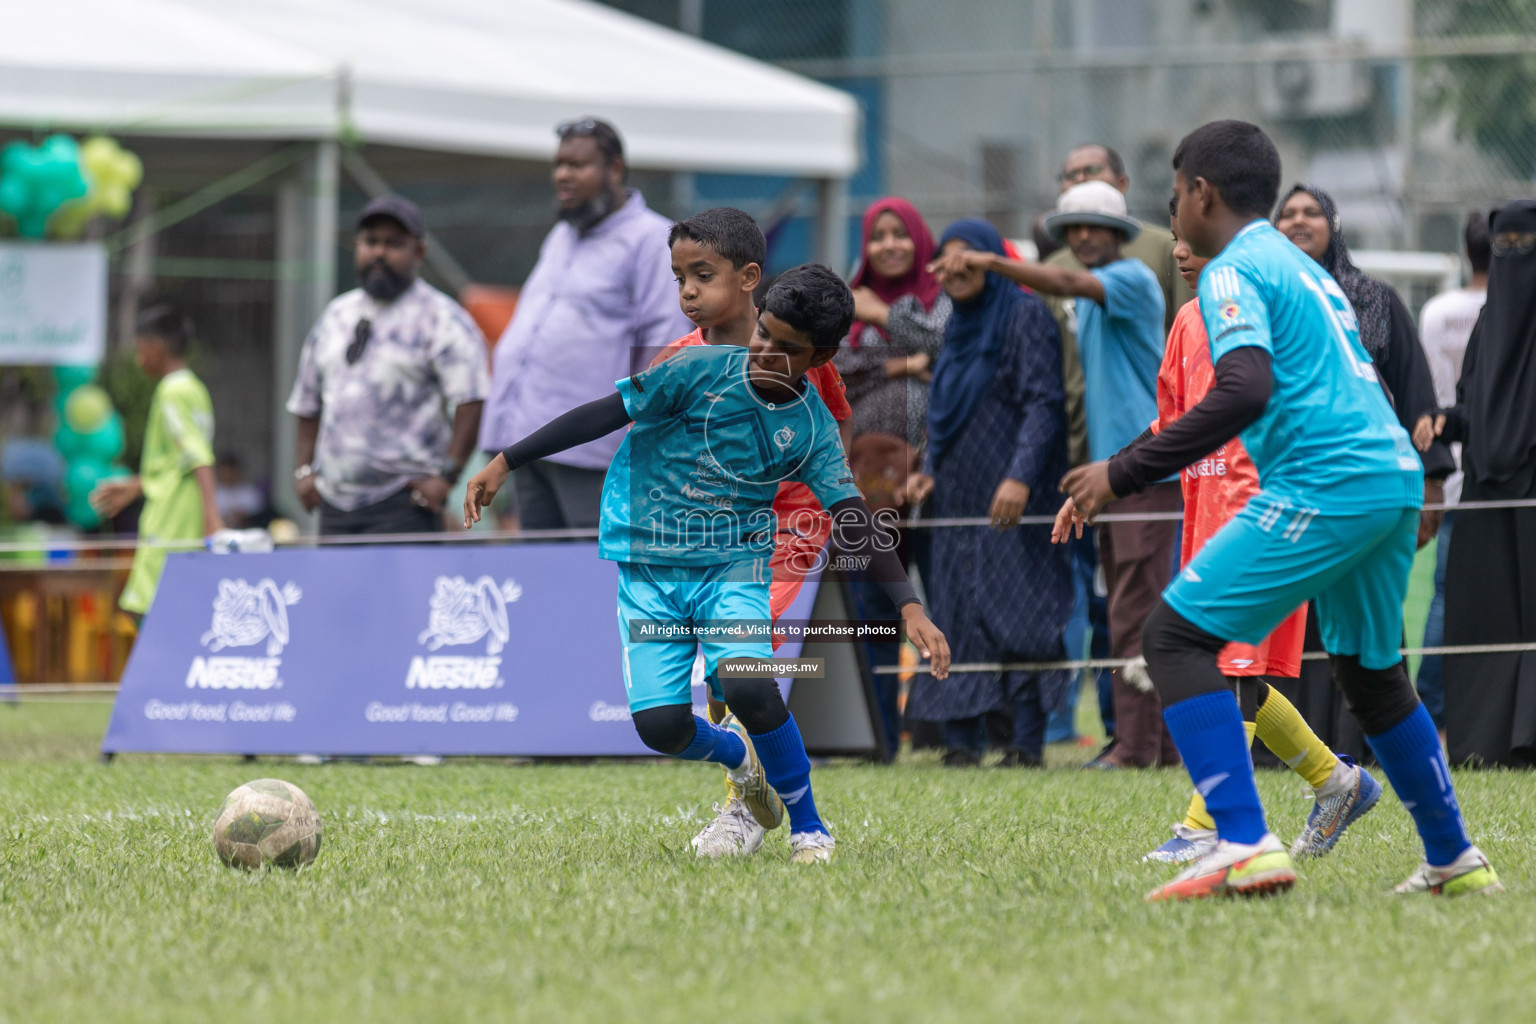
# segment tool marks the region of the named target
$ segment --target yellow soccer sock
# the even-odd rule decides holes
[[[1326,783],[1339,760],[1309,726],[1294,706],[1275,687],[1269,686],[1267,700],[1258,709],[1256,720],[1258,737],[1264,745],[1315,789]]]
[[[1203,798],[1197,790],[1193,795],[1183,823],[1186,827],[1204,830],[1214,830],[1216,826],[1214,820],[1207,811]],[[1245,721],[1244,728],[1250,747],[1255,734],[1256,723]]]

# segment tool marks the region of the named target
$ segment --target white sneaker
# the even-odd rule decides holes
[[[1395,887],[1394,892],[1398,894],[1429,893],[1433,895],[1455,896],[1468,895],[1495,895],[1505,891],[1488,859],[1476,846],[1471,846],[1450,864],[1443,867],[1434,867],[1426,862],[1421,864],[1409,878]]]
[[[800,832],[791,834],[792,862],[799,864],[828,864],[832,859],[835,847],[835,840],[826,832]]]
[[[747,756],[738,772],[726,771],[728,788],[733,799],[738,798],[761,827],[767,830],[776,829],[784,820],[785,808],[782,800],[767,779],[747,729],[733,714],[728,714],[720,724],[722,728],[732,731],[743,741]]]
[[[1243,844],[1222,840],[1208,853],[1185,869],[1170,882],[1146,895],[1147,902],[1179,901],[1219,896],[1254,896],[1282,892],[1292,887],[1296,880],[1293,864],[1285,847],[1272,833],[1266,833],[1256,844]]]
[[[1199,859],[1214,849],[1217,841],[1217,834],[1215,829],[1196,829],[1179,822],[1173,826],[1173,837],[1158,848],[1141,857],[1142,862],[1184,863]]]
[[[1340,756],[1328,780],[1314,792],[1314,806],[1309,814],[1305,828],[1292,845],[1290,851],[1293,858],[1324,856],[1330,851],[1350,826],[1377,805],[1382,793],[1381,785],[1367,772],[1347,756]]]
[[[746,856],[757,852],[762,846],[765,830],[756,821],[740,799],[733,798],[722,808],[719,804],[713,805],[717,815],[689,842],[699,858],[716,859],[723,857]]]

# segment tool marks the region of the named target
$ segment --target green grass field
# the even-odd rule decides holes
[[[94,762],[104,705],[0,705],[0,1021],[684,1021],[1485,1021],[1525,1019],[1536,983],[1535,778],[1504,772],[1458,773],[1463,806],[1510,890],[1502,899],[1455,902],[1389,895],[1420,855],[1406,813],[1389,797],[1326,860],[1304,864],[1299,888],[1277,900],[1152,907],[1140,899],[1169,869],[1137,863],[1182,810],[1188,782],[1182,772],[1084,773],[1063,766],[1075,754],[1052,751],[1057,770],[944,769],[919,756],[893,768],[837,763],[817,772],[818,801],[839,839],[838,859],[826,869],[791,866],[782,833],[751,861],[697,863],[686,844],[720,795],[718,772],[696,765],[451,763],[437,768],[166,757]],[[311,870],[245,875],[219,865],[208,832],[225,792],[263,774],[287,778],[307,790],[325,817],[324,849]],[[1294,835],[1308,807],[1299,779],[1267,772],[1260,781],[1277,833]]]

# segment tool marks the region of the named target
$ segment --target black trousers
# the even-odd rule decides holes
[[[516,509],[521,528],[530,530],[595,528],[599,525],[602,491],[607,470],[584,469],[545,460],[537,460],[520,468],[513,473]]]
[[[378,502],[352,510],[342,510],[322,500],[320,511],[320,528],[322,535],[349,535],[439,532],[442,528],[441,515],[429,509],[413,504],[411,497],[411,488],[408,486]]]

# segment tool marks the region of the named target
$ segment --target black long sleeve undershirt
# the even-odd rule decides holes
[[[620,394],[616,391],[610,395],[578,407],[558,417],[501,452],[511,471],[532,462],[604,436],[629,424],[631,419]],[[860,496],[838,502],[827,510],[833,517],[834,528],[844,549],[856,553],[870,552],[871,557],[866,577],[879,583],[896,607],[920,602],[893,547],[877,527],[868,506]]]
[[[1215,366],[1216,384],[1196,406],[1153,436],[1150,430],[1108,461],[1109,482],[1117,497],[1141,491],[1149,484],[1177,472],[1227,443],[1262,415],[1274,390],[1271,355],[1257,346],[1243,346],[1226,353]]]
[[[575,408],[551,421],[533,433],[503,450],[502,455],[511,470],[605,436],[628,425],[631,419],[620,393],[615,391],[609,395]]]
[[[872,556],[864,577],[879,584],[894,606],[899,609],[908,604],[921,604],[905,573],[905,569],[894,548],[894,536],[882,535],[867,504],[862,497],[856,496],[839,501],[827,510],[833,519],[833,537],[842,550],[857,554],[868,552]]]

